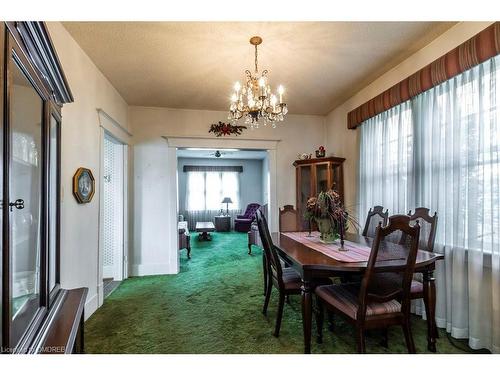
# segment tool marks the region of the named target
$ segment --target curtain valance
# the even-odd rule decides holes
[[[242,173],[243,171],[243,167],[241,166],[215,166],[189,165],[185,165],[183,168],[183,172],[237,172]]]
[[[408,100],[413,97],[499,54],[500,54],[500,22],[496,22],[454,49],[415,73],[367,102],[356,108],[348,113],[348,129],[354,129],[364,121]]]

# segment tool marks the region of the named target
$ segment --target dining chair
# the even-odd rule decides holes
[[[264,251],[267,269],[267,284],[265,300],[262,312],[266,316],[273,286],[279,291],[279,302],[275,328],[273,334],[276,338],[279,336],[285,300],[289,295],[296,295],[301,294],[301,289],[302,283],[300,275],[291,267],[286,268],[282,267],[282,262],[274,246],[269,230],[266,219],[259,209],[256,213],[257,223]],[[324,283],[331,283],[330,278],[314,280],[316,286]]]
[[[279,232],[295,232],[300,230],[299,227],[298,212],[293,205],[284,205],[283,208],[279,210]]]
[[[375,237],[375,231],[380,221],[382,221],[383,226],[386,226],[389,215],[388,212],[388,208],[384,213],[383,206],[375,206],[369,209],[366,220],[362,235],[370,237]]]
[[[423,207],[418,207],[413,214],[411,210],[409,211],[410,223],[413,224],[418,222],[420,226],[419,245],[419,249],[430,252],[434,252],[434,246],[438,217],[435,211],[433,216],[430,216],[430,209]],[[423,299],[427,318],[430,316],[429,307],[429,303],[427,296],[424,292],[423,279],[423,273],[415,273],[412,280],[410,298],[412,300]],[[404,243],[406,240],[406,235],[404,232],[399,243]],[[436,328],[435,337],[438,337],[438,332]],[[433,326],[436,327],[435,321]],[[384,274],[382,277],[386,277]]]
[[[415,347],[411,331],[410,318],[410,290],[418,249],[420,227],[418,221],[412,226],[410,222],[410,217],[406,215],[394,215],[389,218],[387,226],[378,225],[375,232],[375,236],[368,261],[366,270],[360,283],[349,283],[320,286],[315,289],[317,308],[316,316],[318,337],[317,342],[322,343],[322,331],[325,307],[330,311],[345,316],[349,322],[355,326],[358,352],[365,353],[365,330],[385,328],[394,325],[402,325],[408,352],[415,353]],[[378,260],[379,254],[388,253],[394,254],[395,252],[405,260],[404,272],[398,283],[379,283],[380,279],[374,277],[378,272],[379,264]],[[395,232],[404,232],[407,240],[403,246],[394,244],[384,239]],[[388,271],[386,265],[384,272]]]

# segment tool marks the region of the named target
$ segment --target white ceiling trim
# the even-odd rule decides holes
[[[226,148],[243,149],[270,150],[276,150],[280,139],[250,139],[232,138],[232,139],[200,137],[176,136],[162,136],[167,142],[169,147],[184,148],[194,147],[222,149]]]

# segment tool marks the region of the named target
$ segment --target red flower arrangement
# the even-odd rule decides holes
[[[228,136],[232,134],[238,135],[242,134],[243,130],[248,128],[246,126],[240,125],[233,125],[229,123],[227,124],[220,121],[216,124],[213,124],[210,126],[209,133],[213,133],[218,137],[224,136]]]

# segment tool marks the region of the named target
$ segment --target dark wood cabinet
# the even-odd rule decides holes
[[[296,160],[293,164],[296,168],[296,204],[301,224],[303,230],[307,230],[309,223],[304,218],[304,214],[308,198],[315,196],[320,192],[332,189],[338,192],[343,202],[344,199],[343,166],[344,158],[334,157],[319,158],[302,160]]]
[[[3,353],[62,353],[83,350],[83,337],[80,331],[83,324],[83,310],[87,289],[65,290],[60,287],[59,271],[60,237],[60,195],[61,109],[64,104],[74,101],[44,22],[1,22],[0,27],[0,76],[2,84],[0,91],[0,110],[2,117],[0,145],[1,164],[0,183],[1,207],[2,211],[0,232],[1,244],[1,336]]]

